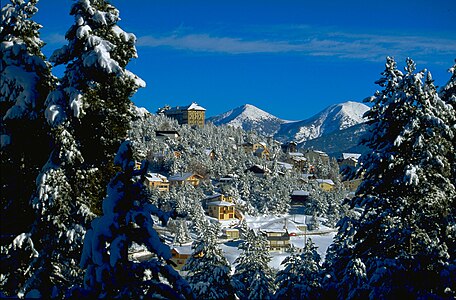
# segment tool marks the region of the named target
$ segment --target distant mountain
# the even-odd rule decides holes
[[[314,149],[320,150],[325,152],[332,156],[338,157],[343,153],[359,153],[363,154],[367,152],[368,148],[359,144],[361,138],[367,130],[368,124],[362,123],[341,130],[330,133],[314,139],[303,142],[297,145],[299,148]]]
[[[332,105],[316,115],[308,119],[301,121],[285,123],[282,125],[275,135],[276,139],[283,142],[293,140],[299,143],[318,138],[350,127],[367,121],[363,117],[364,113],[369,109],[369,107],[361,103],[349,101],[344,103]]]
[[[246,130],[254,130],[261,134],[268,136],[272,136],[279,130],[281,125],[287,122],[250,104],[246,104],[236,108],[227,112],[207,119],[206,121],[211,122],[215,125],[228,125]]]

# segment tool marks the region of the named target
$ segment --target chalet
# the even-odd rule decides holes
[[[179,138],[179,134],[178,131],[155,131],[156,138],[163,139],[169,138],[170,139],[175,139]]]
[[[291,195],[291,204],[294,205],[302,205],[306,203],[309,200],[310,194],[308,191],[300,190],[294,190]]]
[[[179,124],[187,124],[190,126],[194,126],[203,127],[205,120],[205,113],[206,109],[198,105],[198,104],[194,102],[191,104],[186,106],[182,106],[172,107],[166,106],[158,110],[157,113],[168,117],[177,120]]]
[[[234,200],[232,196],[226,196],[222,194],[218,193],[215,193],[215,194],[208,197],[202,201],[203,207],[204,208],[206,209],[207,208],[207,204],[211,202],[223,201],[224,202],[234,203]]]
[[[295,168],[299,170],[303,170],[306,167],[307,163],[307,159],[308,158],[304,157],[304,154],[300,152],[289,152],[288,154],[288,158],[287,162],[288,162],[294,165]]]
[[[338,159],[339,165],[340,167],[347,166],[357,167],[359,158],[360,158],[361,154],[353,153],[342,153],[342,156]]]
[[[193,251],[191,245],[185,245],[183,246],[174,246],[171,250],[172,257],[171,259],[176,265],[174,268],[177,270],[181,270],[182,268],[185,264],[188,258],[192,255]]]
[[[280,222],[274,222],[264,227],[261,227],[260,230],[265,233],[267,238],[268,244],[268,250],[271,251],[281,251],[279,252],[285,251],[291,247],[290,241],[290,237],[287,228],[286,230],[286,225]]]
[[[238,178],[238,175],[234,174],[227,174],[223,176],[218,179],[218,182],[221,184],[228,184],[232,182],[235,178]]]
[[[280,170],[284,172],[287,172],[292,170],[293,169],[293,165],[288,163],[282,162],[277,162],[277,164]]]
[[[290,141],[290,142],[282,144],[281,146],[282,150],[284,153],[288,153],[297,152],[297,143],[293,141]]]
[[[160,174],[156,173],[147,173],[145,177],[145,182],[148,187],[152,189],[156,189],[161,192],[165,192],[169,191],[169,187],[170,183],[166,177]]]
[[[335,189],[335,185],[333,181],[330,179],[316,179],[316,180],[318,183],[320,188],[323,190],[328,192],[333,190]]]
[[[240,235],[239,229],[233,228],[224,228],[223,231],[223,236],[228,239],[239,239]]]
[[[177,185],[190,184],[194,186],[198,186],[200,182],[203,178],[202,176],[195,173],[180,173],[170,176],[168,179],[171,185]]]
[[[258,165],[254,165],[244,171],[246,174],[246,172],[250,172],[254,173],[255,176],[262,178],[268,176],[271,172],[267,167]]]
[[[223,201],[214,201],[216,202],[211,202],[207,203],[208,211],[208,215],[212,217],[216,218],[220,221],[221,220],[227,220],[234,219],[235,217],[235,204],[231,202]]]
[[[313,163],[320,161],[323,163],[329,163],[329,156],[325,152],[316,150],[307,150],[304,155],[308,160],[309,161]]]

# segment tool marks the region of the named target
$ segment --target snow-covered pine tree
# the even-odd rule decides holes
[[[118,172],[108,185],[108,194],[103,203],[103,215],[93,220],[91,228],[87,232],[84,239],[84,246],[80,264],[85,269],[84,284],[84,289],[76,289],[71,292],[73,297],[82,296],[93,298],[131,298],[136,299],[143,298],[192,299],[190,285],[168,264],[171,257],[170,248],[161,242],[157,233],[153,228],[154,221],[152,215],[157,216],[165,226],[173,212],[166,213],[160,210],[148,201],[146,189],[143,183],[146,170],[135,170],[135,162],[133,158],[133,150],[130,141],[125,141],[120,147],[115,159],[115,164],[121,167],[122,171]],[[139,245],[145,245],[150,252],[154,253],[157,257],[144,261],[133,261],[128,259],[128,250],[133,242]]]
[[[179,219],[177,220],[176,231],[174,241],[175,244],[179,244],[181,245],[187,243],[188,243],[192,240],[187,226],[186,221],[185,219]]]
[[[202,231],[198,239],[193,244],[194,253],[187,261],[182,270],[188,272],[186,277],[197,299],[234,299],[234,292],[231,287],[230,282],[230,267],[228,261],[223,255],[221,250],[217,243],[217,235],[219,231],[219,223],[209,224],[206,222],[206,230]]]
[[[36,6],[37,0],[26,1],[18,0],[11,0],[1,9],[0,16],[0,154],[1,167],[0,178],[1,185],[0,202],[2,209],[0,217],[1,221],[0,228],[2,237],[25,231],[33,221],[33,211],[28,203],[36,187],[35,180],[50,153],[50,139],[44,114],[44,102],[55,81],[50,70],[50,64],[46,61],[41,49],[44,45],[39,34],[40,25],[31,19],[38,10]]]
[[[131,103],[130,98],[139,87],[145,86],[144,82],[125,68],[128,62],[137,56],[135,45],[136,37],[132,34],[124,31],[116,24],[120,19],[118,10],[106,0],[78,0],[72,6],[70,13],[74,17],[75,23],[70,27],[65,36],[69,43],[54,52],[50,59],[55,65],[66,65],[66,70],[58,89],[47,98],[47,115],[50,122],[53,126],[62,126],[65,121],[71,122],[71,133],[76,141],[84,160],[76,179],[72,184],[80,195],[84,198],[88,198],[92,209],[99,212],[101,205],[101,201],[105,195],[105,187],[115,173],[113,158],[122,140],[126,139],[131,119],[130,107]]]
[[[16,242],[2,249],[12,270],[5,278],[8,282],[13,279],[16,283],[9,292],[25,295],[30,291],[32,295],[39,295],[46,298],[61,296],[68,287],[82,283],[81,271],[77,263],[82,246],[82,239],[93,215],[92,211],[100,205],[109,176],[113,171],[112,163],[104,160],[112,158],[121,140],[125,138],[129,120],[127,112],[130,104],[129,96],[140,86],[144,85],[143,81],[124,68],[128,61],[134,54],[134,36],[124,32],[115,24],[119,19],[117,10],[102,0],[79,0],[72,5],[71,13],[75,18],[75,23],[66,34],[69,44],[54,53],[51,60],[56,64],[66,64],[65,74],[57,88],[47,96],[45,113],[48,123],[52,126],[53,150],[37,181],[37,190],[32,200],[32,205],[37,216],[30,232],[26,234],[28,245],[34,245],[35,249],[27,256],[22,255]],[[99,159],[92,153],[105,153],[104,158]],[[103,135],[107,129],[113,134]],[[99,148],[90,150],[93,145]]]
[[[415,63],[408,58],[405,74],[397,70],[395,60],[388,57],[383,78],[376,82],[384,89],[368,100],[374,104],[368,114],[370,128],[363,142],[373,150],[363,158],[364,180],[357,192],[357,196],[351,200],[351,206],[364,208],[360,217],[347,218],[340,225],[336,241],[348,240],[353,242],[339,244],[330,264],[333,282],[338,282],[339,298],[348,298],[342,291],[369,289],[370,298],[386,297],[407,298],[454,296],[454,280],[449,280],[451,272],[454,268],[454,252],[449,245],[454,237],[448,229],[452,217],[450,213],[455,205],[456,193],[454,184],[451,180],[451,164],[454,157],[454,134],[450,127],[455,110],[438,97],[429,72],[422,71],[415,74]],[[366,266],[366,280],[357,281],[363,286],[353,286],[357,283],[344,277],[353,274],[347,269],[357,258]]]
[[[282,263],[285,268],[277,273],[276,282],[278,286],[275,296],[278,299],[318,299],[321,291],[320,264],[320,257],[316,250],[317,248],[310,238],[308,239],[301,253],[297,252],[293,248],[291,255],[286,258]]]
[[[241,299],[270,299],[274,292],[274,284],[273,271],[268,265],[271,259],[271,257],[267,249],[267,245],[268,243],[265,236],[260,232],[256,232],[252,229],[244,228],[244,239],[239,246],[239,249],[243,251],[235,261],[236,267],[232,279],[233,285],[235,288],[237,297]]]

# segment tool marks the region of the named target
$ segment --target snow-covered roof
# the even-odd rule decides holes
[[[191,243],[190,245],[176,246],[175,245],[172,249],[176,251],[177,253],[182,254],[186,254],[190,255],[194,252],[193,251]]]
[[[259,165],[255,165],[251,166],[251,167],[247,169],[247,171],[251,171],[255,173],[269,173],[271,172],[267,167]]]
[[[212,195],[210,195],[205,199],[208,200],[220,197],[221,196],[223,195],[219,193],[215,193]]]
[[[186,180],[192,176],[193,175],[199,176],[193,173],[178,173],[180,174],[175,174],[170,176],[168,179],[171,181],[182,181]]]
[[[354,153],[342,153],[342,158],[345,159],[353,159],[358,160],[361,155],[362,154]]]
[[[205,149],[204,151],[205,155],[209,155],[214,151],[211,149]]]
[[[236,204],[225,201],[217,201],[213,202],[207,203],[208,206],[225,206],[223,207],[236,206],[234,205]]]
[[[310,194],[310,192],[302,190],[294,190],[292,193],[293,196],[309,196]]]
[[[303,157],[304,155],[303,153],[299,152],[292,152],[288,153],[289,156],[296,157]]]
[[[334,185],[334,182],[330,179],[316,179],[316,180],[319,184],[324,183],[326,183],[330,185]]]
[[[281,166],[283,168],[287,170],[291,170],[293,169],[293,165],[288,163],[282,162],[277,162],[277,164]]]
[[[168,109],[165,110],[165,113],[179,113],[183,111],[196,110],[201,111],[205,111],[206,109],[198,105],[197,103],[193,102],[192,103],[192,104],[185,106],[180,106],[172,107]]]
[[[158,173],[147,173],[145,177],[148,181],[159,182],[168,182],[167,178],[165,176]]]
[[[183,109],[190,110],[198,110],[205,111],[206,109],[202,107],[195,102],[191,102],[193,103],[191,104],[185,108]]]
[[[322,151],[318,150],[310,150],[313,152],[322,156],[328,156],[328,154]]]

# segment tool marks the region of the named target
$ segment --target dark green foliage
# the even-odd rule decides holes
[[[338,298],[343,299],[365,295],[368,289],[370,298],[412,298],[454,295],[455,290],[448,270],[454,269],[454,220],[450,213],[455,205],[456,193],[454,183],[451,179],[451,166],[454,162],[454,129],[449,124],[454,124],[455,110],[439,98],[429,72],[423,71],[415,73],[415,64],[408,58],[405,74],[397,70],[393,59],[388,58],[382,79],[377,82],[384,89],[368,100],[374,104],[368,113],[370,128],[364,142],[372,151],[362,159],[364,179],[350,205],[362,209],[361,215],[347,218],[341,223],[328,263],[327,272],[333,277],[327,284],[328,290],[336,286]]]

